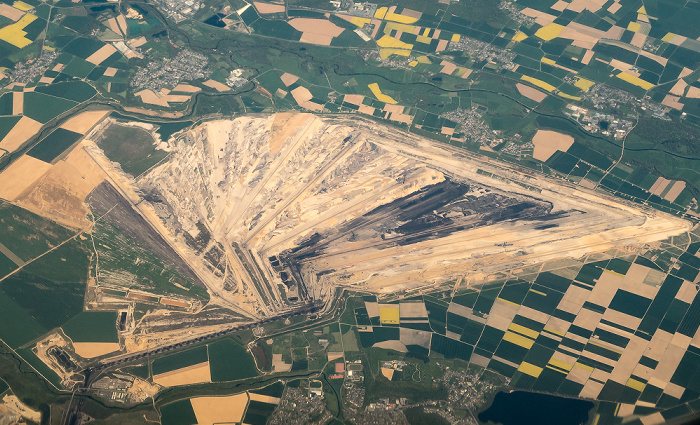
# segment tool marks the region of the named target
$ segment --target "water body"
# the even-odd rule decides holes
[[[478,415],[479,421],[485,423],[490,422],[506,425],[581,425],[587,423],[589,416],[589,412],[594,406],[593,402],[577,399],[566,398],[543,394],[519,391],[509,393],[503,392],[498,392],[489,408]]]

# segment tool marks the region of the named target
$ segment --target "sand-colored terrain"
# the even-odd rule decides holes
[[[294,18],[287,22],[296,29],[302,32],[302,35],[299,41],[312,44],[325,45],[330,45],[333,38],[338,36],[345,30],[328,20],[311,18]]]
[[[75,353],[79,356],[87,359],[101,356],[107,354],[115,352],[120,350],[120,345],[117,343],[101,343],[85,342],[81,342],[75,343],[74,341],[73,345]]]
[[[24,115],[0,142],[0,148],[12,152],[19,148],[28,140],[37,133],[42,126],[42,124]]]
[[[87,111],[74,116],[61,125],[61,128],[85,135],[88,131],[104,118],[110,111],[105,110],[97,110],[93,111]]]
[[[538,130],[532,140],[534,147],[533,157],[538,160],[544,162],[550,158],[556,151],[566,152],[574,142],[573,137],[568,135],[549,130]]]
[[[102,170],[84,150],[96,147],[93,142],[83,141],[72,150],[65,158],[58,161],[52,166],[48,164],[43,167],[37,167],[47,171],[27,185],[21,193],[17,193],[13,199],[20,206],[41,215],[73,228],[83,228],[91,223],[87,218],[88,210],[84,200],[90,192],[107,177]],[[35,161],[26,160],[36,165],[37,160],[31,159]],[[16,166],[13,164],[6,172]],[[29,157],[25,155],[20,161]]]
[[[211,378],[209,361],[153,376],[153,382],[162,386],[167,387],[200,383],[207,382],[211,382]]]
[[[214,397],[197,397],[190,399],[197,421],[198,425],[230,424],[242,422],[248,402],[248,393],[241,393],[232,396]]]
[[[106,59],[116,52],[118,51],[112,44],[106,44],[99,49],[88,57],[87,56],[86,61],[91,63],[95,65],[99,65]]]
[[[283,4],[276,4],[260,2],[253,2],[254,6],[260,14],[284,13],[286,9]]]
[[[299,78],[298,76],[289,73],[285,73],[280,76],[281,81],[288,87],[289,86],[295,83]]]
[[[520,83],[516,83],[516,87],[520,94],[528,98],[537,102],[540,102],[546,98],[547,94],[541,91],[529,86]]]
[[[204,82],[203,83],[203,84],[216,90],[220,92],[230,91],[231,89],[230,87],[224,84],[217,81],[211,79]]]
[[[16,199],[20,194],[37,180],[47,171],[51,168],[50,164],[26,155],[24,155],[0,173],[0,179],[3,183],[0,187],[0,198],[12,201]]]
[[[8,18],[15,22],[19,20],[23,16],[25,15],[25,12],[4,3],[0,4],[0,15]]]
[[[18,397],[14,395],[5,395],[2,400],[3,404],[1,405],[11,412],[22,417],[23,418],[35,423],[41,423],[41,412],[34,410],[30,408],[25,404],[20,401]]]
[[[281,398],[260,394],[258,394],[250,392],[249,397],[251,401],[257,401],[270,404],[279,404]]]

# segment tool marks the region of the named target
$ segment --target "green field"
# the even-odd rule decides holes
[[[111,126],[103,132],[102,139],[98,141],[98,145],[102,148],[109,159],[119,163],[124,171],[132,175],[137,176],[141,174],[167,156],[167,152],[155,149],[153,137],[147,132],[141,128],[131,127],[116,124]]]
[[[244,346],[230,338],[225,338],[208,345],[212,381],[217,382],[230,381],[252,377],[258,375],[257,369],[254,361],[252,357],[247,351]]]
[[[206,345],[197,347],[158,358],[152,361],[151,368],[154,375],[168,372],[208,361],[208,355]]]
[[[60,128],[58,128],[44,138],[27,153],[28,155],[43,161],[50,163],[81,138],[81,134],[70,131]]]
[[[69,100],[36,92],[29,92],[24,94],[24,115],[42,123],[46,123],[67,111],[78,105],[76,102]]]
[[[197,424],[197,420],[189,398],[168,404],[161,408],[161,412],[162,416],[161,421],[163,425],[193,425]]]
[[[68,229],[28,211],[4,201],[0,201],[0,239],[5,246],[22,260],[27,261],[42,254],[66,240],[73,235]]]
[[[18,347],[46,333],[47,329],[45,328],[14,300],[0,290],[0,337],[5,343],[14,348]]]
[[[94,311],[85,311],[74,317],[63,325],[62,328],[66,335],[74,342],[118,342],[118,334],[116,326],[117,314],[112,311],[98,312]]]

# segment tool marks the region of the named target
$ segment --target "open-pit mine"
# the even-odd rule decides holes
[[[369,121],[298,114],[276,114],[206,122],[176,137],[170,157],[134,181],[114,175],[88,197],[94,207],[107,197],[125,196],[154,233],[154,245],[168,244],[161,254],[176,258],[186,276],[207,287],[213,302],[255,317],[268,316],[314,300],[329,301],[342,287],[382,294],[396,294],[429,289],[455,281],[464,286],[484,282],[497,273],[561,257],[574,257],[622,246],[650,243],[687,231],[691,224],[678,218],[630,204],[559,180],[526,172]]]

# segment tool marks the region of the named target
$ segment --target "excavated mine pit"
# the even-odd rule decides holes
[[[468,274],[474,282],[493,273],[561,257],[576,257],[621,246],[655,241],[688,230],[688,222],[664,214],[647,211],[563,182],[523,173],[503,165],[473,157],[457,149],[366,121],[317,117],[309,114],[280,114],[269,116],[248,116],[205,123],[179,136],[169,159],[140,177],[133,185],[144,198],[137,206],[180,255],[172,261],[185,263],[220,304],[234,305],[255,315],[268,315],[310,300],[330,300],[339,285],[377,293],[394,293],[446,282]]]

